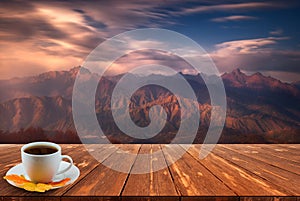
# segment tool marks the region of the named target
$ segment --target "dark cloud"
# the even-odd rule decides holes
[[[85,14],[85,12],[83,10],[79,9],[72,9],[72,10],[81,14]]]
[[[88,15],[84,14],[83,15],[83,16],[85,20],[86,24],[87,24],[98,29],[103,29],[107,27],[104,23],[96,20],[92,17]]]
[[[0,13],[2,14],[5,12],[10,12],[14,14],[25,14],[27,13],[35,10],[35,6],[33,5],[31,1],[13,0],[1,0],[0,3]]]
[[[0,28],[0,34],[4,36],[4,40],[14,41],[18,42],[24,40],[35,39],[36,36],[43,37],[59,39],[68,38],[67,34],[63,32],[64,31],[56,28],[51,24],[45,20],[44,19],[26,18],[17,18],[7,17],[1,19]]]

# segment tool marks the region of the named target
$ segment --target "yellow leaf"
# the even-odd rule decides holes
[[[40,183],[39,182],[36,186],[36,187],[35,191],[40,192],[44,192],[49,190],[53,187],[51,185]]]
[[[21,187],[28,191],[35,191],[36,189],[36,184],[29,182],[24,184],[21,186]]]

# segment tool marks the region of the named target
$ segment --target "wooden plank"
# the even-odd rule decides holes
[[[242,148],[245,153],[249,153],[256,154],[262,153],[265,155],[267,155],[278,158],[277,160],[289,161],[287,162],[290,163],[291,163],[297,166],[299,166],[300,164],[300,145],[298,152],[290,150],[289,147],[290,146],[283,147],[285,146],[279,146],[276,144],[247,144]],[[241,148],[241,146],[231,145],[226,145],[226,147],[230,147],[235,148],[233,147]]]
[[[12,152],[10,153],[3,154],[3,155],[0,160],[1,160],[1,164],[0,162],[1,165],[8,164],[11,162],[9,161],[16,160],[17,160],[21,162],[21,156],[20,152],[16,152],[16,150],[13,154]]]
[[[195,196],[191,197],[183,197],[182,196],[181,201],[239,201],[239,197],[217,197],[213,196],[215,197],[209,196],[211,197],[204,197]]]
[[[300,145],[300,144],[277,144],[278,147],[281,147],[289,149],[291,151],[299,152],[298,153],[299,155]]]
[[[20,150],[22,146],[23,145],[4,145],[2,144],[1,148],[0,146],[1,151],[0,160],[0,164],[2,164],[6,162],[8,162],[12,160],[19,159],[21,162],[21,154]]]
[[[85,145],[85,147],[91,155],[92,156],[100,162],[104,161],[106,159],[113,153],[119,149],[120,145],[106,144],[88,144],[90,145]]]
[[[139,151],[140,151],[141,145],[139,144],[126,144],[122,145],[119,145],[119,149],[113,154],[108,158],[105,161],[106,166],[110,167],[112,169],[116,169],[121,170],[127,173],[129,173],[131,169],[133,164],[135,161]]]
[[[239,146],[233,144],[229,145],[218,145],[227,149],[229,149],[238,153],[239,154],[248,156],[252,158],[271,165],[276,166],[282,169],[290,171],[299,175],[300,175],[300,166],[288,160],[281,158],[274,157],[271,155],[265,154],[264,151],[257,151],[260,145],[252,145],[244,146]],[[255,149],[257,150],[252,150]]]
[[[161,171],[154,172],[153,177],[153,182],[154,190],[155,194],[162,196],[169,196],[180,195],[180,194],[174,183],[173,179],[166,162],[165,157],[161,149],[161,145],[152,145],[152,151],[155,152],[160,151],[159,154],[154,157],[153,160],[152,164],[154,169],[160,169],[162,165],[166,167],[166,168],[159,170]]]
[[[300,176],[269,164],[238,153],[226,148],[228,146],[217,146],[213,151],[213,153],[232,164],[234,164],[240,169],[246,172],[251,172],[251,176],[256,175],[253,184],[249,183],[248,186],[257,186],[256,187],[257,190],[261,185],[259,184],[266,184],[264,185],[269,190],[271,194],[268,192],[262,193],[258,193],[255,195],[300,195],[300,188],[298,184],[300,183]],[[245,192],[241,193],[237,193],[240,195],[245,195]],[[248,187],[248,191],[250,191],[249,187]],[[254,183],[257,181],[259,183]]]
[[[80,172],[80,176],[79,177],[74,183],[63,188],[58,189],[53,192],[51,191],[45,192],[50,194],[51,195],[55,194],[60,196],[62,195],[74,186],[76,186],[78,182],[91,172],[94,169],[99,165],[99,162],[92,157],[87,151],[83,145],[63,145],[62,148],[64,151],[63,153],[68,155],[72,157],[75,166],[79,168]]]
[[[120,194],[124,184],[127,177],[127,174],[118,172],[111,169],[101,164],[98,167],[91,172],[75,186],[68,191],[64,196],[101,196],[99,197],[106,196],[117,196]]]
[[[4,149],[3,148],[5,149],[10,147],[14,147],[16,145],[20,145],[18,144],[0,144],[0,149]]]
[[[1,144],[0,149],[0,154],[1,152],[0,159],[0,177],[3,178],[8,170],[18,164],[21,163],[21,155],[20,151],[19,151],[22,145],[8,144],[9,145],[3,144]],[[0,186],[8,185],[7,184],[7,183],[4,179],[0,179]],[[4,192],[4,188],[0,188],[0,194],[1,196]]]
[[[65,196],[101,196],[99,197],[106,196],[118,196],[120,195],[125,183],[129,173],[124,173],[113,170],[111,167],[116,168],[116,167],[123,168],[129,172],[135,160],[136,156],[132,155],[128,155],[126,158],[119,150],[117,150],[105,160],[107,167],[101,164],[91,172],[75,186],[66,193]],[[133,153],[137,154],[140,148],[140,145],[123,145],[122,148],[124,150]]]
[[[259,147],[261,147],[263,153],[272,156],[287,160],[288,160],[296,164],[296,165],[300,165],[300,149],[296,152],[294,153],[287,148],[289,147],[281,147],[270,145],[259,145]]]
[[[80,179],[74,184],[66,187],[41,194],[28,192],[11,186],[4,180],[0,178],[0,201],[20,200],[63,200],[67,201],[76,200],[83,201],[110,200],[114,201],[118,200],[174,200],[178,201],[211,200],[270,200],[274,201],[283,200],[293,201],[300,200],[300,197],[275,197],[285,195],[295,195],[300,196],[298,185],[300,176],[297,172],[293,172],[291,168],[298,167],[300,145],[229,145],[229,149],[224,145],[218,146],[205,160],[200,160],[196,152],[192,149],[174,164],[165,170],[143,175],[120,173],[104,166],[94,159],[85,149],[89,149],[93,156],[97,156],[106,161],[109,167],[122,167],[127,171],[135,172],[134,168],[144,167],[153,168],[161,164],[171,163],[178,154],[182,148],[171,145],[167,145],[163,155],[156,160],[150,156],[150,160],[135,158],[134,156],[124,157],[116,151],[115,145],[90,145],[86,147],[82,145],[67,145],[62,145],[63,153],[71,156],[81,171]],[[8,169],[21,162],[20,155],[20,149],[22,145],[0,145],[0,177],[4,175]],[[279,192],[272,197],[268,197],[256,194],[250,197],[250,192],[261,187],[261,182],[255,182],[248,185],[248,191],[237,193],[229,179],[226,180],[224,172],[233,178],[234,183],[242,187],[250,175],[269,186],[272,191],[273,187]],[[132,153],[150,153],[160,148],[160,145],[143,145],[140,149],[139,145],[116,145],[119,148]],[[245,174],[241,174],[233,166],[243,170]],[[138,184],[143,185],[140,190]],[[137,192],[133,191],[135,186]],[[234,176],[239,173],[239,177]],[[284,169],[285,165],[289,167]]]
[[[62,196],[61,201],[121,201],[121,197],[98,197],[84,196],[80,196],[76,197],[72,196],[69,197],[65,196],[67,197],[63,197]]]
[[[210,172],[193,158],[190,154],[186,153],[175,163],[169,167],[175,184],[180,192],[182,196],[235,196],[236,194],[227,187],[217,178]],[[164,150],[163,149],[166,160],[169,165],[174,161],[176,157],[180,157],[177,154],[182,152],[183,148],[178,145],[166,145]]]
[[[61,198],[57,197],[50,196],[46,198],[44,197],[35,196],[37,197],[4,197],[0,198],[1,201],[45,201],[45,200],[49,201],[47,200],[52,201],[60,201],[60,199]]]
[[[240,201],[297,201],[297,198],[295,197],[240,197]]]
[[[4,151],[4,152],[9,149],[15,149],[17,147],[21,148],[24,144],[0,144],[0,149]]]
[[[124,196],[126,197],[122,197],[122,201],[180,201],[180,197],[174,197],[166,196],[168,197],[160,196],[147,197],[141,196],[134,196],[136,197]]]
[[[283,188],[292,193],[286,194],[289,195],[293,195],[299,193],[300,188],[296,187],[299,185],[293,186],[291,186],[291,185],[299,183],[300,179],[299,175],[271,164],[270,164],[269,160],[264,161],[251,157],[251,155],[246,155],[240,154],[234,151],[224,148],[223,152],[224,150],[226,153],[227,159],[236,164],[247,169],[257,175],[269,182],[273,183],[274,186],[278,186],[278,188]],[[266,154],[268,153],[261,152],[261,154]],[[274,157],[272,158],[276,158],[275,161],[278,158]],[[271,161],[273,159],[271,158],[270,158]],[[255,150],[254,153],[256,153]],[[220,150],[222,149],[221,147]]]
[[[162,166],[162,165],[166,167],[166,162],[162,153],[157,151],[161,150],[159,145],[144,144],[141,148],[125,186],[123,193],[122,191],[122,196],[178,196],[175,186],[173,182],[168,168],[159,171],[153,172],[153,170],[157,168]],[[132,174],[132,172],[137,172],[142,169],[150,173],[144,174]],[[140,154],[146,154],[145,157]]]
[[[285,191],[285,189],[276,186],[274,187],[271,182],[267,182],[262,178],[258,176],[244,168],[240,167],[218,155],[211,153],[205,158],[201,160],[199,157],[199,153],[200,147],[198,146],[194,146],[187,151],[193,156],[193,157],[209,170],[217,177],[222,181],[231,189],[238,195],[251,195],[255,196],[270,195],[285,195],[291,192]],[[214,150],[214,152],[219,149],[218,146]],[[249,186],[255,186],[255,188],[249,188]],[[229,153],[223,153],[223,155],[227,155]]]
[[[122,193],[122,196],[139,196],[137,195],[144,196],[149,196],[150,194],[151,189],[149,188],[153,188],[151,179],[153,179],[153,175],[147,174],[132,174],[132,172],[131,172],[125,185],[124,189]],[[140,169],[145,169],[145,170],[150,172],[152,167],[149,161],[151,161],[151,157],[147,156],[146,158],[142,158],[140,154],[146,154],[151,152],[151,145],[142,145],[138,156],[132,168],[132,170],[136,172]]]
[[[6,173],[9,169],[20,163],[21,163],[21,158],[20,154],[19,154],[15,152],[16,153],[8,154],[10,155],[10,159],[8,156],[7,160],[3,160],[2,162],[2,159],[0,165],[1,167],[0,171],[1,175]]]

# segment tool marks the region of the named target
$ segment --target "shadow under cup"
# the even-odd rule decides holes
[[[29,177],[31,181],[36,182],[43,183],[47,183],[51,182],[56,175],[61,174],[67,171],[72,167],[73,163],[72,158],[66,155],[61,155],[61,147],[57,144],[49,142],[34,142],[24,145],[21,149],[21,154],[22,162],[24,169],[26,173]],[[70,164],[69,166],[62,170],[58,171],[61,162],[64,158],[69,160]]]

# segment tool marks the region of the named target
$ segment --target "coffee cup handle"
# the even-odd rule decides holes
[[[57,175],[60,174],[61,174],[69,170],[73,165],[73,161],[71,157],[67,155],[63,155],[62,154],[61,159],[68,159],[70,162],[69,166],[66,168],[58,172]]]

